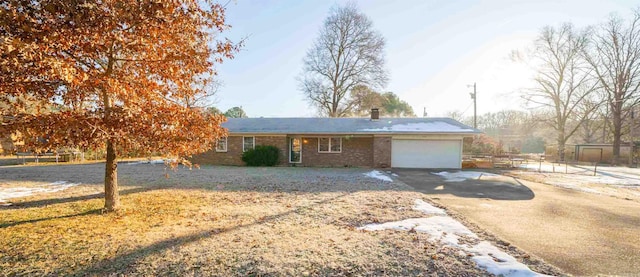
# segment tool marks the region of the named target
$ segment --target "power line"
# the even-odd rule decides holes
[[[468,107],[462,112],[461,116],[462,116],[468,111],[472,104],[473,106],[473,103],[470,103]]]

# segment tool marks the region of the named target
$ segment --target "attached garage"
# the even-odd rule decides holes
[[[402,168],[461,168],[462,143],[462,139],[450,140],[436,140],[414,139],[393,139],[391,150],[392,157],[391,162],[391,167]]]

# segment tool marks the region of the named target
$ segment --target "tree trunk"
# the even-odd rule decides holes
[[[557,148],[558,153],[558,157],[559,161],[563,162],[565,159],[565,148],[566,140],[564,134],[564,130],[563,130],[559,132],[557,140],[558,146],[558,150]]]
[[[117,165],[115,148],[112,142],[108,140],[107,145],[106,162],[105,179],[104,183],[105,187],[105,210],[108,212],[112,212],[118,210],[120,206],[119,196],[118,192],[117,175]]]
[[[611,161],[613,165],[615,165],[619,164],[620,160],[621,133],[622,124],[621,115],[620,109],[616,110],[614,110],[613,115],[613,160]]]

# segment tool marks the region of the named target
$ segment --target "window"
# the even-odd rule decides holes
[[[330,152],[341,152],[341,138],[330,138]]]
[[[227,137],[222,137],[218,139],[216,145],[216,152],[227,152]]]
[[[318,148],[318,152],[329,152],[330,147],[329,149],[330,139],[328,138],[319,138],[318,141],[319,145]]]
[[[255,137],[243,137],[243,152],[245,152],[251,149],[254,149],[255,145]]]
[[[324,137],[322,138],[318,138],[318,152],[323,153],[341,153],[341,138],[337,137]]]

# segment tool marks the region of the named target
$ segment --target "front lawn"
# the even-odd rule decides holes
[[[119,165],[123,211],[112,214],[101,214],[103,202],[100,194],[103,164],[60,166],[0,167],[0,187],[18,183],[36,186],[45,183],[64,181],[82,184],[62,191],[12,199],[13,205],[0,208],[0,272],[9,275],[103,275],[112,273],[130,275],[378,275],[426,275],[437,272],[441,275],[487,275],[485,271],[478,269],[470,257],[451,254],[445,245],[428,242],[429,234],[417,232],[367,232],[356,229],[366,224],[401,220],[423,214],[410,208],[423,195],[398,182],[389,182],[365,176],[367,170],[359,169],[260,168],[204,167],[200,170],[171,172],[169,180],[164,178],[164,165]]]

